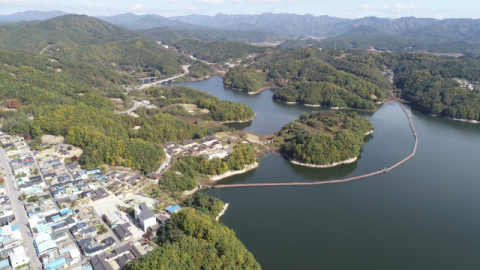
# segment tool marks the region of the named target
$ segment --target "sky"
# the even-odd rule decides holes
[[[130,12],[140,15],[145,14],[155,14],[168,17],[192,14],[214,15],[219,13],[230,14],[258,14],[266,12],[279,13],[310,14],[315,16],[324,15],[346,18],[359,18],[369,16],[374,16],[384,18],[397,18],[410,16],[441,19],[448,18],[479,18],[480,0],[458,0],[454,1],[440,0],[411,0],[399,2],[397,1],[381,0],[138,0],[134,1],[128,0],[0,0],[0,14],[5,15],[30,10],[41,10],[45,11],[56,10],[79,14],[86,14],[92,16],[107,16]]]

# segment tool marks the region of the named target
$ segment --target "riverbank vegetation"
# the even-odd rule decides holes
[[[347,114],[341,112],[323,111],[315,111],[310,114],[304,113],[297,120],[286,125],[276,134],[283,143],[280,151],[289,158],[303,163],[321,165],[336,163],[359,156],[360,151],[364,144],[363,138],[367,132],[372,131],[374,128],[370,121],[364,118],[359,116],[354,112]]]
[[[264,78],[259,74],[255,71],[242,67],[236,67],[229,70],[225,76],[223,81],[226,86],[247,91],[248,92],[257,92],[263,87],[264,83]]]
[[[477,90],[470,90],[460,86],[460,84],[452,79],[461,79],[475,85],[480,79],[480,58],[476,57],[465,57],[457,58],[415,53],[393,53],[375,54],[364,52],[351,52],[346,58],[350,61],[364,64],[376,68],[387,66],[392,69],[395,74],[394,84],[402,98],[411,102],[414,108],[426,114],[435,114],[448,117],[475,120],[480,120],[480,92]]]
[[[222,174],[230,170],[242,170],[245,166],[256,162],[256,156],[252,147],[248,144],[238,143],[228,157],[222,158],[215,158],[208,160],[202,155],[197,156],[187,155],[179,158],[173,162],[172,169],[164,173],[156,189],[165,189],[171,192],[180,192],[193,189],[197,186],[197,182],[202,176],[211,175],[217,175]],[[153,189],[152,193],[158,192]]]
[[[248,92],[255,92],[266,86],[276,86],[281,88],[275,91],[274,98],[287,102],[293,102],[334,107],[347,107],[371,110],[375,109],[374,102],[384,101],[389,84],[387,80],[381,77],[381,72],[375,73],[373,69],[362,71],[365,66],[355,63],[346,64],[339,60],[342,52],[331,50],[324,52],[312,49],[301,50],[264,54],[256,57],[254,63],[245,68],[231,69],[225,76],[225,84],[234,87],[243,88],[239,86],[245,85],[249,86]],[[330,59],[337,59],[334,65],[329,63]]]
[[[158,269],[256,269],[261,269],[259,263],[255,260],[253,256],[235,236],[234,232],[222,224],[215,221],[214,218],[200,211],[196,211],[193,209],[183,209],[179,213],[173,214],[171,220],[161,230],[160,235],[154,240],[159,246],[150,253],[129,263],[124,269],[129,270]]]
[[[191,54],[195,57],[211,63],[215,63],[227,61],[230,59],[246,58],[249,54],[256,53],[262,53],[270,49],[266,47],[261,47],[239,42],[212,41],[208,42],[195,39],[183,39],[178,41],[175,41],[173,45],[177,48],[180,53],[184,53]]]
[[[194,116],[192,114],[181,108],[177,108],[177,110],[165,110],[165,112],[175,115],[179,115],[187,117],[195,117],[199,119],[221,121],[234,121],[250,119],[256,115],[253,110],[248,106],[240,103],[229,101],[220,101],[218,97],[210,95],[209,93],[188,87],[180,86],[175,87],[151,87],[143,91],[134,91],[134,95],[148,99],[159,108],[165,108],[174,104],[194,104],[199,108],[208,110],[208,112],[202,112],[201,110],[194,112]]]

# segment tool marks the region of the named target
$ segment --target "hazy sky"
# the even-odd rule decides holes
[[[235,14],[257,14],[265,12],[280,13],[290,13],[334,16],[346,18],[355,18],[369,16],[374,16],[386,18],[396,18],[408,16],[439,18],[479,18],[480,0],[460,0],[454,1],[440,0],[410,0],[401,2],[386,0],[138,0],[134,1],[126,0],[0,0],[0,13],[5,15],[28,10],[59,10],[67,12],[97,16],[102,15],[113,15],[121,13],[130,12],[137,14],[144,14],[151,13],[166,16],[186,15],[194,13],[208,15],[214,15],[218,13]]]

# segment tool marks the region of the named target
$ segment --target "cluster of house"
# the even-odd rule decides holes
[[[475,81],[474,84],[472,84],[467,81],[458,79],[455,79],[453,80],[460,84],[460,86],[467,89],[472,91],[473,90],[480,90],[480,84],[478,84],[478,81]]]
[[[30,256],[25,248],[21,244],[23,240],[23,236],[20,229],[18,225],[9,225],[0,227],[0,256],[5,259],[0,262],[0,269],[4,268],[9,268],[10,266],[15,269],[15,268],[26,264],[30,262]]]
[[[197,154],[203,154],[208,159],[216,158],[217,157],[221,158],[225,157],[229,155],[229,147],[223,147],[222,145],[215,136],[211,136],[202,139],[198,142],[192,139],[186,140],[178,144],[172,142],[168,142],[164,144],[165,149],[166,149],[168,154],[172,155],[184,153]],[[231,143],[232,139],[228,142]]]
[[[129,172],[114,170],[112,171],[111,171],[106,174],[106,178],[108,179],[108,184],[107,189],[113,191],[111,192],[115,192],[116,195],[120,195],[122,192],[122,187],[124,187],[128,184],[132,184],[138,181],[142,178],[142,176],[138,174]]]
[[[10,160],[10,165],[12,169],[13,174],[16,175],[24,175],[22,174],[28,175],[32,173],[36,167],[35,166],[35,162],[34,158],[29,155],[29,153],[24,152],[17,154],[18,158]]]
[[[154,215],[147,205],[144,203],[140,203],[139,205],[134,207],[134,218],[137,223],[143,232],[151,231],[154,235],[163,226],[170,220],[172,214],[177,212],[181,209],[179,205],[170,206],[164,209],[166,213],[162,214]],[[124,241],[128,241],[132,239],[133,235],[131,231],[131,225],[121,214],[116,211],[108,210],[104,215],[104,219],[118,237],[120,239]]]
[[[0,131],[0,144],[1,142],[3,148],[7,154],[16,151],[27,149],[29,148],[25,141],[23,137],[17,136],[12,136],[4,133]]]

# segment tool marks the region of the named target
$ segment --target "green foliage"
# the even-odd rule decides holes
[[[182,204],[183,207],[191,207],[195,209],[203,212],[213,217],[217,217],[223,209],[224,203],[219,199],[214,197],[210,197],[206,194],[197,192],[192,196],[188,197]]]
[[[152,76],[158,70],[160,78],[173,76],[184,72],[180,62],[190,61],[185,57],[181,56],[156,44],[138,39],[132,39],[127,41],[113,42],[103,42],[98,44],[76,48],[62,47],[59,53],[54,52],[52,55],[57,58],[66,58],[88,63],[95,63],[100,64],[105,63],[113,65],[117,65],[123,70],[130,71],[134,71],[137,67],[141,67],[141,72],[150,72]]]
[[[39,199],[39,196],[35,195],[28,197],[27,202],[35,202],[39,201],[40,197]]]
[[[196,187],[197,183],[197,180],[201,174],[208,175],[215,175],[222,174],[230,170],[239,170],[244,169],[246,165],[251,164],[256,162],[255,152],[251,146],[247,144],[237,144],[230,155],[222,159],[218,158],[207,160],[203,155],[195,156],[188,155],[177,160],[173,165],[172,170],[163,174],[160,180],[161,188],[166,189],[172,192],[190,190]]]
[[[375,109],[374,101],[383,101],[390,83],[382,77],[379,69],[355,62],[348,62],[339,57],[340,51],[327,50],[323,52],[313,49],[305,49],[271,54],[267,54],[256,57],[255,62],[247,68],[231,69],[225,76],[224,83],[229,86],[241,88],[247,82],[255,86],[253,91],[257,91],[264,85],[259,83],[262,77],[257,71],[261,71],[266,85],[275,85],[281,88],[275,91],[274,98],[283,101],[322,105],[333,107],[347,107],[363,109]]]
[[[137,32],[113,25],[101,20],[84,15],[66,15],[43,21],[36,21],[21,23],[2,25],[5,30],[0,32],[0,49],[16,51],[21,50],[38,53],[48,46],[48,49],[56,50],[58,45],[70,46],[71,47],[85,46],[102,42],[107,42],[124,40],[141,36]]]
[[[198,29],[192,30],[179,30],[166,27],[159,27],[155,28],[152,28],[139,31],[147,36],[163,41],[161,43],[171,44],[182,39],[198,39],[206,41],[213,41],[217,40],[233,42],[264,42],[282,40],[288,38],[285,36],[280,36],[271,32],[251,31],[237,31],[216,29],[202,30]]]
[[[202,78],[208,76],[213,72],[214,72],[214,68],[207,64],[200,61],[195,62],[197,63],[192,64],[189,68],[189,76],[197,78]]]
[[[269,49],[268,48],[251,45],[245,43],[237,42],[230,42],[218,41],[206,42],[194,39],[184,39],[174,42],[174,46],[182,53],[193,54],[194,57],[210,62],[216,63],[225,61],[232,59],[244,58],[253,53],[262,53]]]
[[[359,116],[354,112],[347,114],[341,112],[323,111],[316,111],[309,115],[304,114],[297,120],[284,126],[277,135],[282,136],[285,142],[282,148],[282,152],[290,158],[306,163],[322,165],[338,162],[358,156],[364,144],[363,138],[367,132],[374,129],[371,122]]]
[[[247,69],[243,67],[236,67],[229,70],[225,76],[223,81],[225,85],[231,87],[245,90],[248,92],[258,92],[263,86],[264,78],[254,70]]]
[[[155,249],[150,253],[128,264],[123,270],[159,269],[176,269],[180,270],[201,269],[261,269],[259,263],[255,260],[253,256],[235,236],[234,232],[200,211],[195,211],[192,209],[184,209],[178,213],[174,214],[166,226],[162,228],[161,236],[157,238],[157,243],[160,247]]]
[[[438,75],[432,75],[428,70],[416,71],[398,80],[398,87],[402,89],[402,97],[412,101],[412,106],[416,109],[428,114],[438,114],[449,117],[473,120],[480,120],[480,92],[476,91],[470,91],[464,88],[460,87],[458,83],[450,79],[445,79]]]
[[[200,115],[196,115],[195,117],[207,120],[224,121],[243,120],[252,118],[255,114],[249,106],[240,103],[229,101],[220,101],[218,97],[210,95],[209,93],[200,91],[189,87],[178,87],[168,88],[150,87],[143,92],[156,100],[152,100],[157,106],[162,107],[174,104],[194,104],[201,108],[207,109],[211,112]],[[185,110],[176,113],[177,115],[190,116]]]

